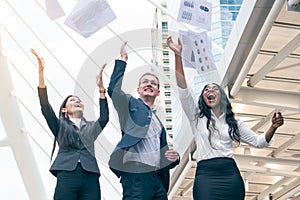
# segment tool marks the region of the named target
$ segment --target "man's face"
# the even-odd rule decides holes
[[[137,88],[137,92],[138,92],[141,98],[146,97],[155,97],[159,95],[160,93],[159,87],[159,83],[155,76],[149,75],[144,75],[140,80],[139,87]]]

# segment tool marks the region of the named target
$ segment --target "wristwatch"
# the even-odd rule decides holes
[[[99,93],[106,93],[106,89],[104,88],[99,88]]]

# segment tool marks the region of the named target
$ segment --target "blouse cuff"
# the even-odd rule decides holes
[[[266,133],[264,132],[263,134],[259,135],[258,140],[260,145],[261,144],[260,146],[266,147],[269,146],[273,145],[275,142],[276,141],[272,138],[269,143],[268,141],[267,143],[266,138]]]
[[[38,87],[38,94],[40,101],[40,105],[44,105],[44,104],[48,103],[48,99],[47,90],[46,86],[45,88],[42,88]]]

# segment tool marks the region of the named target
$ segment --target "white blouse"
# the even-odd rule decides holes
[[[70,122],[71,121],[80,129],[81,118],[70,118]]]
[[[178,88],[182,107],[188,118],[191,124],[193,133],[197,147],[197,153],[196,158],[197,162],[208,159],[219,157],[227,157],[232,158],[234,150],[233,142],[228,133],[228,125],[225,120],[225,116],[223,113],[218,119],[212,111],[212,118],[216,121],[215,126],[218,131],[214,132],[211,137],[211,145],[208,138],[209,132],[206,127],[207,117],[200,118],[196,118],[195,115],[199,111],[198,104],[195,102],[188,89]],[[273,144],[275,140],[272,140],[268,143],[265,138],[265,133],[258,135],[248,127],[247,127],[245,123],[238,119],[237,119],[241,142],[245,143],[258,148],[262,148]]]

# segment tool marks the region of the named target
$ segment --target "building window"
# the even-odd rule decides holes
[[[169,67],[164,67],[163,70],[165,72],[169,72],[170,71]],[[165,64],[165,63],[164,62],[164,64]]]
[[[169,59],[163,59],[163,63],[167,65],[169,64]]]
[[[172,113],[172,109],[170,108],[165,108],[166,113]]]
[[[168,30],[168,23],[166,22],[162,22],[162,29],[164,29]]]
[[[167,4],[163,2],[162,4],[161,2],[161,5],[162,7],[167,8]]]
[[[170,106],[171,104],[171,100],[166,100],[165,102],[165,106]]]
[[[167,122],[169,123],[172,122],[172,118],[167,118],[166,121]]]
[[[167,132],[168,131],[172,131],[172,127],[166,127]]]
[[[169,55],[169,51],[163,51],[163,55],[166,56],[168,56]]]
[[[165,84],[164,87],[167,91],[168,90],[172,87],[168,84]]]

